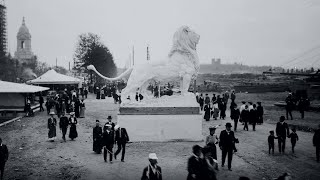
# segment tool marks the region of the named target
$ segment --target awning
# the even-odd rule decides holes
[[[78,84],[82,81],[80,79],[65,75],[58,73],[53,69],[48,71],[39,77],[35,79],[26,82],[29,84]]]
[[[10,82],[4,81],[0,81],[0,93],[33,93],[42,91],[49,90],[49,88],[45,87],[29,85],[25,84],[22,84]]]

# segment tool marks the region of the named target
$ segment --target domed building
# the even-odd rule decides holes
[[[14,55],[14,58],[17,59],[22,63],[24,63],[28,64],[30,62],[27,60],[31,60],[35,58],[31,48],[31,35],[25,23],[25,20],[23,16],[23,19],[22,24],[17,34],[17,49]]]

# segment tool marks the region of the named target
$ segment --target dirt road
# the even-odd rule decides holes
[[[104,124],[108,115],[112,115],[116,118],[118,108],[111,99],[105,100],[97,100],[90,96],[85,102],[87,107],[86,114],[86,118],[79,119],[78,131],[79,137],[74,141],[69,140],[64,143],[61,139],[61,131],[57,132],[58,136],[56,141],[52,143],[47,141],[47,120],[48,116],[43,112],[39,113],[33,118],[23,118],[22,120],[0,128],[0,136],[3,140],[3,143],[8,145],[10,156],[6,168],[5,179],[116,179],[140,179],[143,169],[148,163],[147,157],[149,152],[153,152],[157,153],[159,160],[159,164],[162,168],[163,172],[163,179],[170,179],[175,180],[186,179],[187,173],[186,167],[188,158],[191,154],[191,149],[194,144],[204,145],[204,142],[179,142],[157,143],[131,143],[127,145],[127,150],[125,161],[115,160],[112,164],[104,162],[102,155],[93,153],[92,148],[92,128],[95,124],[95,120],[98,119]],[[218,179],[236,179],[240,176],[247,176],[253,179],[271,179],[285,172],[291,173],[294,179],[308,179],[313,180],[320,179],[320,164],[315,162],[315,149],[312,145],[312,133],[302,132],[298,131],[299,139],[297,143],[295,156],[291,152],[291,145],[287,139],[287,150],[285,155],[279,155],[276,144],[276,150],[274,155],[269,155],[268,152],[267,142],[268,132],[275,129],[274,125],[267,122],[265,124],[257,126],[257,131],[253,132],[252,127],[247,131],[243,131],[241,124],[236,135],[240,142],[237,146],[238,151],[234,156],[232,167],[232,173],[225,168],[220,168],[218,175]],[[212,120],[208,122],[203,122],[203,136],[207,135],[209,126],[219,124],[223,125],[216,132],[218,135],[223,128],[226,122],[232,122],[229,118],[225,120]],[[218,154],[218,161],[221,162],[221,152],[219,149]]]

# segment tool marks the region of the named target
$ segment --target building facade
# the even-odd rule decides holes
[[[6,6],[2,3],[0,3],[0,55],[5,55],[7,51],[7,37],[6,20]]]

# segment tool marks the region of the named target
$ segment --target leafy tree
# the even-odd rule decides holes
[[[113,56],[112,55],[108,48],[102,43],[100,37],[97,35],[92,33],[89,33],[85,34],[80,34],[79,38],[74,56],[75,64],[74,70],[75,70],[79,73],[88,73],[88,71],[85,67],[91,64],[95,66],[98,71],[105,76],[109,77],[113,77],[116,76],[117,72],[117,68],[114,62]],[[101,82],[103,80],[97,76],[96,75],[96,80]],[[90,73],[92,77],[92,72],[90,72]],[[92,83],[92,78],[91,81]]]

